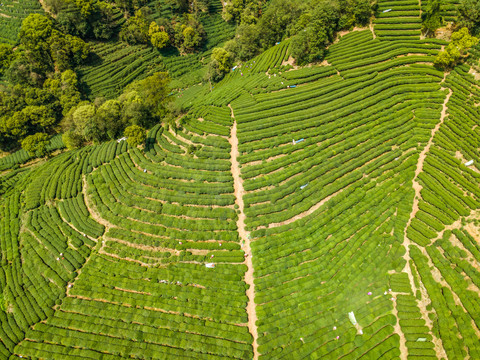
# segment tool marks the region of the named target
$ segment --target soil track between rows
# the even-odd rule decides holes
[[[242,247],[246,255],[245,262],[247,266],[247,271],[245,274],[245,281],[249,286],[246,292],[248,299],[247,309],[248,319],[248,328],[253,337],[253,344],[254,360],[258,359],[259,355],[257,350],[258,346],[257,342],[258,336],[256,324],[257,319],[256,310],[256,305],[254,301],[255,292],[254,291],[254,281],[252,257],[252,253],[250,243],[250,235],[245,228],[245,220],[243,196],[245,192],[243,186],[243,180],[240,175],[240,169],[238,161],[239,154],[237,132],[237,124],[234,118],[234,113],[230,104],[231,116],[233,120],[233,124],[231,130],[231,135],[229,141],[231,145],[231,170],[234,181],[234,192],[239,211],[237,224],[238,232],[242,242],[244,243]]]

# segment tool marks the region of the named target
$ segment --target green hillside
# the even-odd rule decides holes
[[[236,27],[221,21],[221,4],[213,9],[217,13],[203,18],[209,40],[199,52],[183,56],[141,45],[126,45],[120,42],[96,42],[92,48],[98,62],[81,66],[79,73],[93,97],[115,98],[133,80],[142,79],[165,67],[173,77],[170,97],[183,112],[168,123],[158,123],[149,130],[143,144],[135,147],[120,139],[66,151],[59,135],[50,140],[48,151],[61,150],[36,161],[24,150],[0,158],[0,359],[328,359],[409,359],[480,359],[480,85],[479,76],[480,45],[476,44],[457,66],[445,71],[433,65],[447,41],[421,36],[423,2],[381,0],[371,26],[343,32],[328,48],[323,61],[299,67],[291,61],[296,41],[289,37],[247,61],[241,61],[218,83],[202,81],[212,49],[232,37]],[[155,8],[158,14],[169,15],[169,7]],[[443,8],[446,17],[455,15],[448,5]]]

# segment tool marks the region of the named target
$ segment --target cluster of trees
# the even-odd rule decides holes
[[[60,29],[64,32],[73,35],[86,39],[90,39],[107,40],[112,38],[117,31],[118,26],[115,15],[117,13],[116,9],[116,5],[124,9],[128,9],[135,3],[139,5],[146,1],[118,1],[112,2],[92,0],[45,0],[46,5],[52,15],[56,20]]]
[[[87,142],[98,143],[102,141],[121,137],[124,132],[129,139],[129,145],[140,144],[145,139],[139,133],[150,127],[165,117],[168,111],[168,103],[170,99],[168,95],[168,85],[170,80],[167,73],[159,72],[145,79],[131,83],[117,99],[106,100],[98,97],[94,102],[82,101],[70,109],[61,122],[61,126],[64,133],[62,137],[65,144],[69,149],[76,148]]]
[[[206,35],[203,26],[199,20],[198,13],[183,13],[183,16],[175,17],[172,21],[162,18],[156,21],[152,20],[149,8],[145,7],[136,11],[134,16],[129,17],[121,29],[119,35],[121,40],[131,44],[150,44],[155,47],[160,49],[167,46],[174,46],[183,54],[192,52],[200,47],[203,43]]]
[[[62,72],[74,68],[83,62],[88,56],[90,51],[88,44],[78,37],[68,34],[62,33],[50,18],[39,14],[30,14],[23,22],[19,34],[20,42],[20,46],[14,51],[5,44],[0,47],[0,71],[11,84],[19,84],[27,86],[41,87],[46,79],[54,72]]]
[[[8,150],[16,148],[22,142],[32,155],[41,152],[36,148],[30,145],[32,141],[39,143],[43,142],[48,134],[54,133],[59,122],[62,118],[81,98],[77,76],[73,69],[80,64],[88,57],[89,47],[83,40],[75,36],[61,32],[52,19],[39,14],[31,14],[23,22],[19,34],[20,44],[15,51],[8,45],[4,44],[0,45],[0,72],[10,85],[3,88],[0,94],[0,146],[2,150]]]
[[[239,23],[235,38],[225,44],[224,51],[213,54],[208,75],[211,80],[221,79],[225,73],[225,64],[229,64],[230,59],[244,61],[252,58],[257,54],[288,37],[292,37],[291,54],[300,65],[323,59],[326,46],[333,41],[337,31],[351,28],[356,25],[367,25],[377,6],[376,0],[335,0],[321,1],[311,0],[303,2],[292,0],[271,0],[263,14],[261,10],[263,2],[250,0],[230,0],[225,3],[223,15],[225,20],[230,21],[234,20]]]
[[[118,35],[120,39],[131,44],[148,44],[161,49],[166,46],[176,46],[181,53],[189,53],[201,46],[205,38],[205,32],[199,20],[199,13],[208,12],[209,6],[209,0],[167,0],[174,12],[174,16],[171,20],[162,18],[154,22],[152,16],[152,10],[148,5],[148,0],[109,0],[105,1],[91,0],[45,0],[48,9],[57,22],[59,29],[65,33],[87,39],[108,40],[114,38]],[[118,14],[123,11],[123,16],[127,20],[121,25]],[[157,6],[162,6],[161,2],[157,2]]]
[[[440,0],[428,0],[426,11],[422,12],[422,30],[425,36],[434,36],[435,30],[441,27],[444,23],[443,18],[441,14],[442,9]]]
[[[224,20],[228,22],[233,21],[243,24],[251,24],[255,23],[261,15],[262,8],[266,1],[264,0],[229,0],[222,2],[224,3],[222,16]]]
[[[475,36],[480,35],[480,0],[460,0],[457,9],[457,19],[454,25],[454,29],[458,30],[466,27],[470,33]],[[435,30],[436,30],[444,25],[444,21],[442,15],[442,5],[441,0],[429,0],[426,9],[422,14],[422,30],[426,36],[434,36]]]
[[[470,35],[468,28],[464,27],[457,31],[452,33],[451,40],[447,47],[436,56],[435,61],[435,65],[445,69],[452,68],[468,55],[468,50],[474,45],[478,42],[478,38]]]
[[[459,28],[466,27],[470,31],[472,35],[476,36],[480,34],[480,0],[461,0],[457,10],[458,12],[458,17],[457,24]]]
[[[63,115],[67,113],[80,100],[81,96],[78,87],[78,82],[76,73],[71,70],[67,70],[61,73],[59,72],[50,75],[41,86],[24,86],[17,84],[9,87],[0,92],[0,146],[2,150],[7,151],[16,148],[26,138],[37,133],[50,134],[57,132],[57,126]]]
[[[5,151],[12,150],[20,145],[33,156],[43,156],[50,134],[65,132],[63,139],[68,148],[75,148],[86,142],[97,142],[120,137],[127,126],[136,125],[143,128],[151,126],[167,115],[168,91],[169,78],[167,73],[157,73],[143,80],[132,83],[119,98],[110,100],[96,99],[93,103],[83,100],[77,75],[73,69],[88,57],[89,51],[88,46],[81,38],[61,32],[51,18],[37,14],[32,14],[25,19],[20,30],[20,45],[15,51],[8,45],[0,45],[0,72],[11,84],[0,91],[0,148]],[[156,28],[151,31],[157,33]]]

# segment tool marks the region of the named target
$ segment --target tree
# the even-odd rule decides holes
[[[26,50],[26,54],[29,60],[35,64],[40,66],[45,70],[51,70],[53,63],[50,52],[50,39],[53,29],[53,25],[50,19],[45,16],[38,14],[31,14],[23,20],[19,35],[20,41]]]
[[[434,64],[439,67],[445,69],[452,68],[459,62],[468,55],[469,48],[476,44],[479,40],[477,38],[470,35],[468,29],[465,27],[458,31],[454,32],[451,37],[451,41],[445,49],[445,50],[440,52],[435,59]]]
[[[289,34],[291,27],[295,24],[296,20],[300,17],[305,6],[305,3],[294,0],[272,0],[264,13],[258,22],[259,27],[258,32],[260,36],[260,43],[263,48],[267,48],[282,40],[286,34]]]
[[[201,45],[203,41],[205,36],[205,32],[203,26],[196,17],[188,13],[184,18],[182,23],[175,24],[174,31],[174,40],[175,46],[181,51],[179,52],[188,53],[192,52]]]
[[[7,44],[0,44],[0,75],[1,77],[4,73],[9,67],[14,58],[13,48],[9,45]]]
[[[161,29],[159,25],[155,22],[151,22],[148,33],[150,37],[150,41],[154,47],[160,49],[166,46],[169,40],[169,37],[167,32],[162,30]]]
[[[73,131],[69,130],[62,134],[62,140],[68,150],[70,150],[78,148],[82,145],[83,141],[82,142],[82,137]]]
[[[136,95],[135,99],[130,101],[130,104],[133,104],[138,110],[140,104],[137,103],[140,102],[151,115],[154,118],[159,119],[165,115],[166,111],[166,104],[170,99],[168,95],[170,91],[169,87],[170,79],[167,72],[157,72],[151,76],[139,81],[133,83],[126,88],[126,93],[133,91]],[[140,122],[136,124],[142,125]],[[143,125],[147,125],[144,122]]]
[[[213,81],[218,81],[222,79],[225,75],[225,74],[229,72],[233,64],[233,54],[222,48],[214,48],[212,52],[211,59],[209,64],[209,68],[207,74],[208,78]]]
[[[188,11],[189,7],[189,1],[187,0],[167,0],[167,2],[172,8],[174,12],[182,14]]]
[[[38,106],[31,105],[25,107],[22,111],[26,121],[29,125],[38,126],[44,131],[56,123],[56,119],[52,111],[44,105]]]
[[[429,36],[429,34],[434,34],[436,29],[442,26],[443,22],[443,19],[441,15],[441,4],[439,0],[429,0],[426,10],[422,14],[422,29],[426,35],[424,36]]]
[[[255,25],[251,24],[249,25],[239,25],[236,31],[235,44],[230,44],[226,47],[227,51],[229,50],[235,54],[238,59],[245,60],[252,58],[259,52],[260,48],[260,27]]]
[[[121,40],[126,42],[130,44],[144,44],[148,43],[149,37],[149,24],[147,20],[142,11],[138,10],[135,14],[135,16],[129,18],[125,24],[123,25],[119,35]]]
[[[190,7],[193,13],[196,15],[200,12],[208,12],[209,4],[209,0],[190,0]]]
[[[88,44],[79,38],[71,35],[65,35],[56,30],[52,30],[52,35],[49,40],[51,56],[55,64],[55,69],[61,72],[74,67],[82,63],[87,58],[90,51]]]
[[[291,45],[291,55],[295,58],[297,63],[301,65],[311,62],[321,60],[324,56],[326,46],[333,41],[340,17],[340,10],[337,4],[332,2],[321,2],[312,11],[310,20],[305,23],[309,24],[293,38]]]
[[[0,132],[4,133],[8,137],[16,139],[21,138],[27,134],[28,128],[28,121],[25,116],[23,112],[17,110],[13,115],[9,116],[3,116],[0,120]]]
[[[144,143],[146,136],[145,132],[146,132],[144,128],[137,125],[132,125],[128,127],[127,127],[124,132],[124,136],[127,137],[127,142],[130,146],[135,147]]]
[[[243,24],[252,24],[256,22],[258,18],[260,11],[264,1],[250,0],[229,0],[224,2],[222,16],[226,22],[233,21],[240,22]]]
[[[91,131],[91,123],[95,120],[93,120],[96,111],[95,106],[89,103],[85,103],[77,107],[73,113],[73,121],[75,128],[76,133],[84,137]]]
[[[458,15],[457,23],[459,27],[464,27],[468,28],[473,35],[480,35],[480,0],[461,0],[459,5],[457,9]]]
[[[122,108],[120,102],[117,100],[108,100],[98,107],[96,114],[96,118],[99,129],[104,133],[107,138],[113,139],[117,138],[120,134],[124,126],[122,119]]]
[[[28,136],[23,140],[21,144],[23,149],[27,151],[31,156],[41,157],[45,155],[46,151],[46,147],[48,146],[49,142],[49,136],[45,133],[36,133],[36,134]]]

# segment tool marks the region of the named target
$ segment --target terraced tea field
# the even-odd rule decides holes
[[[23,19],[32,13],[38,13],[43,14],[44,12],[38,0],[2,0],[0,3],[0,27],[2,30],[0,34],[0,42],[8,43],[14,45],[18,43],[18,33]]]
[[[41,165],[9,170],[7,160],[1,177],[0,224],[1,269],[0,274],[0,359],[10,359],[328,359],[480,359],[480,175],[478,145],[480,138],[480,84],[471,73],[478,64],[477,48],[469,61],[446,74],[431,66],[443,42],[435,39],[421,40],[412,24],[400,35],[394,21],[379,17],[372,28],[350,32],[330,47],[325,63],[286,71],[279,66],[289,60],[289,41],[280,44],[235,70],[210,92],[203,88],[185,91],[191,108],[175,128],[158,125],[149,131],[145,147],[131,148],[122,140],[62,153]],[[397,9],[401,17],[419,9],[419,4],[406,3]]]

